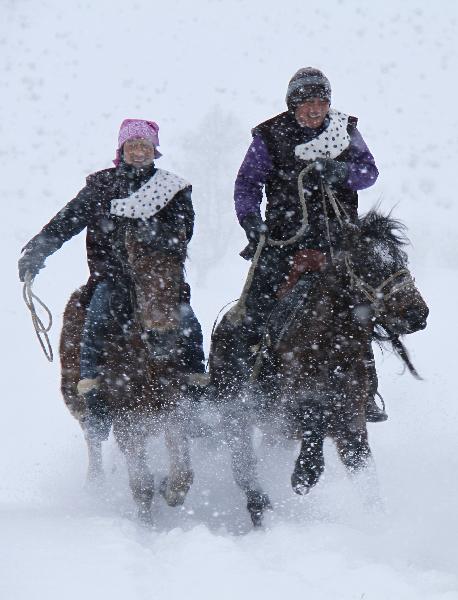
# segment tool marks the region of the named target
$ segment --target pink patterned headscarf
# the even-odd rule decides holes
[[[159,127],[156,122],[138,119],[125,119],[121,124],[118,137],[118,147],[114,161],[115,167],[120,165],[122,153],[122,147],[127,140],[142,138],[149,140],[155,147],[155,158],[158,158],[163,155],[157,150],[157,146],[159,146],[159,139],[158,135]]]

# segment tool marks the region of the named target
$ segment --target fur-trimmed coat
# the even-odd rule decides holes
[[[122,163],[119,167],[106,169],[88,176],[85,187],[60,211],[43,228],[39,233],[28,242],[24,249],[24,255],[35,265],[42,266],[46,258],[52,254],[71,238],[87,228],[86,241],[88,263],[92,281],[109,278],[116,279],[122,272],[119,238],[120,225],[131,215],[121,216],[112,213],[112,201],[131,197],[156,175],[162,172],[154,166],[139,170]],[[192,187],[181,179],[181,189],[155,214],[143,220],[154,233],[154,243],[161,249],[182,253],[193,234],[194,214],[191,197]],[[166,189],[159,193],[167,193]]]

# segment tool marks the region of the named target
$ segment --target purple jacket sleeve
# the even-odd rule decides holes
[[[253,213],[260,214],[260,205],[262,201],[263,187],[272,168],[272,162],[265,144],[261,137],[255,136],[248,150],[240,168],[235,182],[234,199],[236,212],[240,224],[246,216]]]
[[[358,130],[355,128],[350,135],[349,158],[347,162],[349,168],[348,173],[347,186],[354,191],[365,189],[373,185],[377,179],[378,175],[378,170],[375,164],[374,158],[367,146]]]
[[[248,150],[240,168],[235,182],[234,199],[237,216],[240,224],[248,214],[260,214],[260,205],[262,201],[263,189],[273,165],[265,143],[260,136],[255,136]],[[378,170],[372,155],[358,130],[355,127],[350,136],[350,143],[347,163],[349,169],[348,173],[347,186],[354,191],[365,189],[374,184],[378,176]]]

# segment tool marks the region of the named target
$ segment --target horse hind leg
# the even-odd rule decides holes
[[[230,450],[232,470],[236,483],[246,495],[248,509],[254,528],[262,527],[264,512],[272,507],[269,497],[262,489],[258,480],[257,467],[257,459],[254,451],[252,426],[245,411],[236,414],[232,411],[227,411],[223,416],[223,423],[226,441]]]
[[[191,465],[189,442],[189,438],[185,430],[184,423],[172,417],[165,430],[165,440],[170,459],[170,466],[169,475],[162,480],[160,487],[160,492],[169,506],[175,507],[183,504],[186,496],[193,482],[194,474]]]
[[[100,440],[86,434],[85,436],[88,453],[88,466],[86,480],[86,487],[90,489],[100,487],[105,482],[105,476],[103,468],[102,448],[102,444]]]

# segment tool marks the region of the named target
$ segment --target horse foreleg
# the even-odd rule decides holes
[[[308,407],[302,420],[302,440],[300,452],[295,464],[295,468],[291,477],[291,483],[294,491],[300,495],[304,495],[308,493],[312,487],[316,485],[324,469],[324,461],[323,446],[326,430],[326,425],[322,407]]]
[[[177,506],[183,504],[185,498],[192,484],[194,476],[191,466],[189,439],[186,433],[184,423],[172,417],[165,430],[165,440],[170,459],[170,466],[169,475],[162,480],[160,489],[161,493],[169,506]]]
[[[379,509],[383,504],[380,496],[378,480],[375,465],[368,441],[368,435],[365,420],[359,418],[357,423],[350,421],[349,426],[338,431],[336,437],[336,444],[339,455],[354,482],[357,483],[358,488],[361,493],[364,503],[367,507]]]
[[[358,415],[350,420],[346,426],[339,426],[335,435],[337,450],[342,461],[350,473],[355,473],[366,468],[371,457],[371,451],[369,446],[367,429],[364,418]]]
[[[257,467],[257,460],[254,449],[253,440],[253,427],[249,420],[247,410],[242,408],[240,411],[226,410],[223,414],[222,422],[226,439],[231,455],[232,470],[236,484],[240,487],[247,497],[247,508],[254,526],[258,527],[262,525],[263,514],[266,509],[272,508],[269,497],[262,489],[258,480]]]
[[[147,460],[146,444],[147,440],[147,432],[140,426],[135,427],[133,423],[126,427],[118,428],[115,423],[114,431],[119,447],[125,456],[128,472],[129,482],[133,497],[138,507],[138,516],[140,520],[146,523],[151,523],[151,507],[154,494],[154,479],[152,474],[148,467]]]

